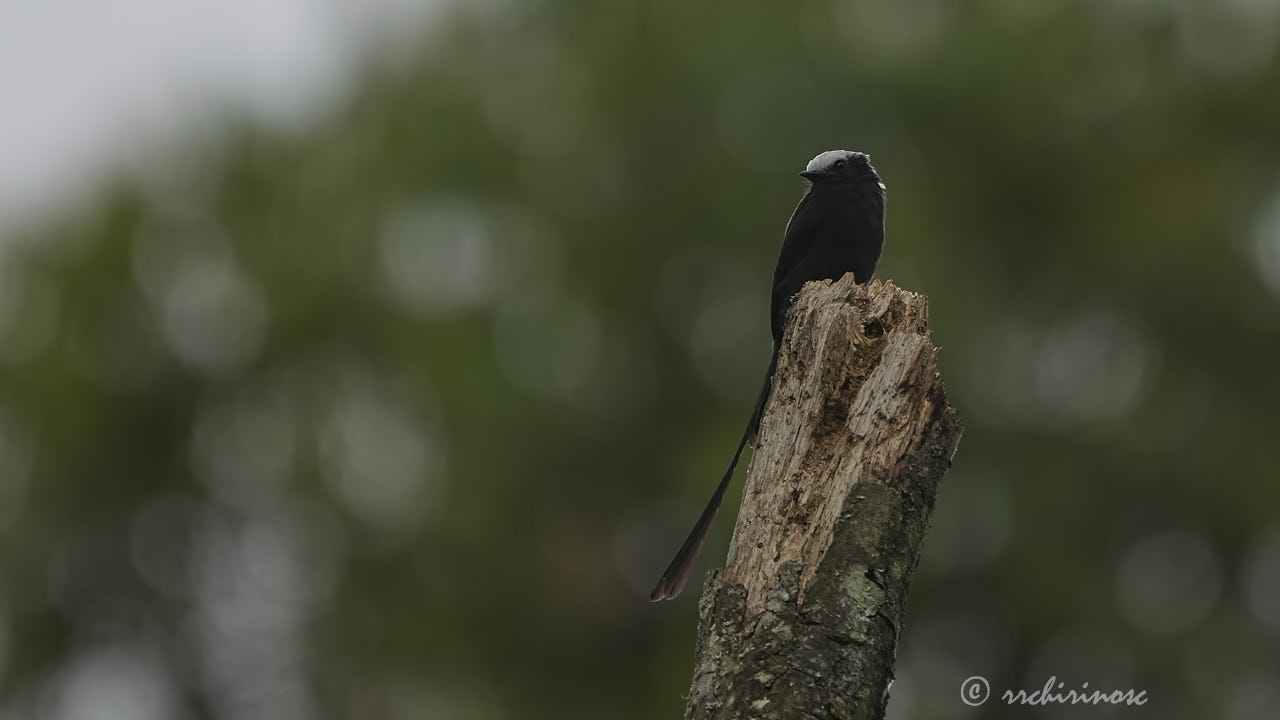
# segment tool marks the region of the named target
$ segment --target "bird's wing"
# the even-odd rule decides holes
[[[796,281],[799,271],[799,266],[811,249],[820,229],[818,214],[810,199],[810,193],[806,192],[795,209],[788,223],[773,278],[771,298],[771,332],[775,345],[780,342],[786,315],[792,297],[800,288]]]
[[[809,209],[810,192],[806,192],[799,202],[788,222],[784,235],[784,242],[781,249],[773,277],[773,286],[776,290],[779,284],[805,255],[811,246],[816,233],[816,214]]]

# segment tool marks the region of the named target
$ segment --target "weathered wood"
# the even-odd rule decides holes
[[[753,457],[725,570],[710,575],[700,603],[698,654],[686,718],[883,718],[908,591],[941,479],[949,467],[962,431],[962,422],[947,401],[928,324],[928,298],[880,281],[859,287],[848,274],[841,281],[808,283],[793,304],[757,449]]]

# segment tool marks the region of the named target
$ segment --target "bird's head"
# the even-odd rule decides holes
[[[878,175],[872,166],[868,155],[860,152],[844,150],[831,150],[822,153],[813,158],[800,175],[814,184],[832,184],[836,183],[853,184],[875,183],[883,190],[883,186]]]

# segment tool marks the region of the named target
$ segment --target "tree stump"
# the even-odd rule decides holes
[[[857,286],[851,274],[837,281],[810,282],[793,303],[757,448],[753,456],[726,566],[710,574],[700,601],[699,640],[686,718],[839,718],[878,719],[884,716],[908,591],[941,480],[950,466],[964,426],[948,403],[928,325],[928,297],[899,289],[889,281]]]

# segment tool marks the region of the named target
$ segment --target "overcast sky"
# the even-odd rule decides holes
[[[149,148],[193,132],[229,110],[249,113],[270,124],[299,125],[341,98],[355,70],[376,44],[390,40],[394,28],[419,27],[428,12],[444,0],[79,0],[0,0],[0,233],[58,211],[61,206],[86,193],[113,167],[127,166]]]

